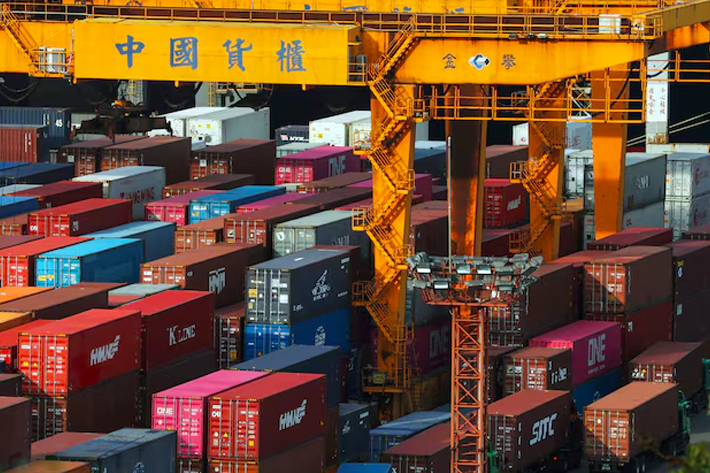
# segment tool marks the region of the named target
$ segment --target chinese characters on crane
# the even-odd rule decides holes
[[[134,37],[128,34],[126,43],[118,43],[115,45],[120,55],[124,55],[127,56],[127,67],[132,69],[133,63],[133,55],[141,53],[145,47],[145,43],[134,41]]]
[[[170,40],[170,63],[171,67],[189,67],[194,70],[197,69],[198,62],[197,55],[197,38],[193,37],[185,37],[181,38],[175,38]]]

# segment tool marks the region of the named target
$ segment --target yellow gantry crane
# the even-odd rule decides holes
[[[645,99],[629,97],[629,84],[637,81],[645,92],[649,55],[674,51],[667,81],[709,81],[708,72],[682,66],[679,51],[690,46],[710,43],[710,0],[670,3],[665,0],[308,0],[141,0],[128,2],[109,0],[67,0],[63,3],[0,3],[0,71],[80,81],[95,79],[194,82],[291,84],[304,86],[341,85],[368,87],[372,95],[372,141],[367,153],[373,168],[373,206],[353,210],[353,226],[369,234],[375,250],[375,280],[356,284],[353,293],[354,303],[366,307],[379,327],[377,370],[365,390],[391,398],[391,418],[412,410],[410,395],[417,382],[407,357],[413,333],[404,321],[407,260],[412,254],[409,235],[413,173],[414,122],[434,119],[446,120],[451,149],[452,248],[455,255],[480,255],[482,219],[482,188],[485,175],[486,123],[491,120],[530,121],[530,159],[512,166],[511,177],[526,187],[532,202],[530,231],[513,237],[510,250],[541,255],[547,260],[557,257],[560,226],[563,217],[562,172],[565,123],[584,108],[585,120],[593,122],[596,223],[597,238],[621,229],[626,124],[645,120]],[[458,411],[462,403],[453,402],[452,447],[454,472],[485,472],[482,388],[484,383],[483,324],[478,311],[458,310],[454,322],[460,328],[454,342],[453,397],[466,390],[468,414]],[[479,451],[460,455],[459,446],[465,443]],[[591,96],[579,95],[580,87],[591,87]]]

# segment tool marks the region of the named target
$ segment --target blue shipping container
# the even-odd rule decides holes
[[[573,389],[572,394],[576,409],[580,416],[583,416],[584,408],[601,398],[610,394],[622,386],[622,368],[617,369],[596,377],[580,385]]]
[[[6,195],[0,195],[0,219],[34,211],[38,209],[38,201],[36,197],[25,197]]]
[[[370,462],[379,462],[381,453],[401,443],[405,440],[431,427],[450,420],[450,413],[429,411],[431,412],[416,412],[400,418],[370,431]]]
[[[362,461],[366,459],[368,454],[370,423],[370,406],[367,404],[348,403],[339,405],[339,461],[343,462],[354,461]]]
[[[348,306],[316,317],[300,321],[292,325],[277,325],[253,323],[247,323],[245,331],[245,348],[244,359],[249,360],[294,344],[320,346],[339,346],[342,354],[347,355],[350,345],[350,324],[351,308]]]
[[[174,240],[175,224],[171,222],[151,221],[137,221],[112,228],[85,235],[84,236],[88,238],[135,238],[143,240],[144,244],[144,255],[145,261],[153,261],[165,257],[170,256],[174,254],[174,246],[172,243]]]
[[[91,464],[91,472],[112,473],[140,473],[157,472],[176,473],[177,435],[175,431],[125,428],[50,455],[46,459],[68,461],[83,461]]]
[[[381,463],[344,463],[338,468],[337,473],[394,473],[394,471],[391,464]]]
[[[45,153],[47,157],[49,149],[57,149],[70,143],[71,127],[71,113],[69,109],[61,108],[37,107],[0,107],[0,123],[7,125],[14,125],[18,126],[22,125],[45,126],[47,131],[47,135],[45,139]]]
[[[40,287],[66,287],[82,282],[115,282],[134,283],[139,281],[139,268],[143,260],[143,244],[141,239],[107,239],[92,240],[42,254],[37,257],[35,266],[36,278],[36,285]]]
[[[68,180],[74,178],[74,164],[31,163],[27,165],[0,171],[0,186],[4,186],[14,184],[48,184],[64,180]]]
[[[360,400],[362,397],[362,389],[363,385],[362,374],[362,370],[363,366],[362,361],[363,357],[362,354],[363,352],[360,347],[353,344],[348,351],[344,358],[344,376],[346,398],[350,400]]]
[[[196,223],[205,220],[222,216],[234,212],[238,206],[275,196],[285,193],[286,189],[281,186],[271,186],[249,185],[230,190],[223,193],[203,197],[190,201],[190,223]]]
[[[18,162],[4,161],[0,161],[0,170],[14,169],[15,168],[27,165],[31,163]]]
[[[332,407],[337,406],[340,400],[341,380],[340,376],[341,356],[338,347],[322,346],[293,345],[286,348],[265,355],[261,357],[234,365],[229,369],[241,370],[322,374],[326,376],[327,389],[326,398],[327,406]]]

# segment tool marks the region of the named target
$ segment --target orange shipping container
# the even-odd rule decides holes
[[[12,286],[8,287],[4,287],[0,288],[0,304],[24,298],[25,297],[32,296],[46,291],[53,290],[53,288],[28,287],[15,287]]]
[[[235,214],[226,214],[226,215],[206,220],[175,229],[174,248],[176,254],[199,249],[224,241],[224,233],[225,219],[238,216]]]
[[[30,213],[19,214],[11,217],[0,219],[0,235],[28,235],[28,225]]]
[[[0,332],[14,328],[28,323],[32,321],[32,312],[17,313],[19,312],[0,312]]]

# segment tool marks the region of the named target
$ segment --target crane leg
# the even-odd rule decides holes
[[[623,226],[624,188],[625,161],[627,134],[627,125],[623,123],[592,123],[593,149],[595,228],[597,239],[605,237],[621,230]],[[604,72],[593,72],[592,89],[592,101],[599,104],[601,100],[609,100],[611,105],[605,114],[616,120],[624,119],[627,115],[624,110],[628,108],[628,101],[629,86],[625,80],[626,70],[609,70],[609,81],[603,81]]]

